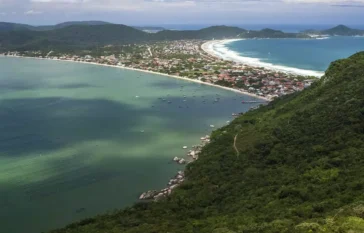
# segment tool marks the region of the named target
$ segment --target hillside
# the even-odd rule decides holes
[[[104,25],[109,24],[111,23],[100,21],[68,21],[70,22],[66,22],[54,25],[36,26],[29,25],[25,24],[21,24],[5,22],[0,22],[0,32],[4,32],[15,31],[24,30],[41,31],[45,31],[59,29],[64,28],[69,26],[78,25],[90,26],[93,25]]]
[[[148,33],[146,33],[131,27],[123,25],[111,24],[106,24],[104,25],[74,25],[58,29],[45,31],[34,31],[30,30],[18,31],[12,31],[0,33],[0,51],[13,50],[23,51],[26,50],[50,50],[59,49],[57,50],[81,49],[87,47],[91,47],[102,46],[110,44],[121,44],[136,43],[150,40]]]
[[[364,35],[364,30],[353,29],[348,27],[344,25],[339,25],[333,28],[321,31],[322,34],[332,35],[349,36]]]
[[[30,30],[34,27],[29,25],[24,24],[20,24],[7,22],[0,22],[0,32],[16,31],[23,30]]]
[[[160,202],[140,203],[112,214],[100,216],[72,224],[63,229],[52,231],[52,233],[92,233],[96,232],[125,233],[153,233],[162,232],[185,233],[193,232],[206,233],[303,233],[310,232],[341,233],[348,232],[355,233],[364,232],[364,97],[364,51],[345,59],[333,62],[321,80],[302,92],[280,98],[261,108],[251,111],[236,119],[229,125],[213,132],[211,143],[203,149],[198,161],[187,166],[186,173],[187,181],[168,198]],[[239,154],[234,151],[233,142],[236,135]]]
[[[24,30],[10,31],[0,33],[0,51],[15,50],[21,51],[26,50],[58,50],[81,49],[88,47],[102,46],[112,44],[116,45],[134,43],[154,41],[167,40],[198,39],[213,39],[236,38],[237,35],[246,30],[240,28],[224,26],[215,26],[199,30],[179,31],[165,30],[155,33],[150,33],[144,32],[129,26],[116,24],[104,24],[100,25],[74,25],[52,30],[44,31]]]
[[[259,31],[256,31],[252,30],[246,31],[240,34],[239,37],[244,38],[307,38],[309,37],[303,34],[291,33],[287,33],[277,30],[267,28]]]
[[[329,29],[323,30],[315,30],[311,29],[303,31],[302,33],[309,34],[323,35],[327,35],[336,36],[334,35],[341,36],[359,36],[364,35],[364,30],[354,29],[351,28],[344,25],[339,25],[337,26]]]
[[[214,26],[198,30],[186,30],[182,31],[174,30],[152,30],[142,27],[136,28],[118,24],[112,24],[100,21],[82,21],[78,22],[68,22],[52,26],[44,26],[36,27],[22,24],[0,23],[0,52],[10,51],[39,50],[57,50],[61,51],[66,50],[82,50],[86,48],[109,45],[118,45],[134,43],[149,42],[165,40],[184,40],[199,39],[204,40],[221,39],[244,38],[309,38],[308,33],[312,33],[312,31],[306,31],[306,33],[286,33],[278,30],[268,29],[264,29],[259,31],[247,30],[238,27],[222,26]],[[362,30],[351,29],[341,25],[337,27],[314,33],[317,34],[342,35],[355,35],[364,34]],[[140,29],[146,29],[142,32]]]

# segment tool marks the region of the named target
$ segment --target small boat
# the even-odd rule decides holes
[[[210,125],[211,129],[212,128],[216,127],[214,125]]]

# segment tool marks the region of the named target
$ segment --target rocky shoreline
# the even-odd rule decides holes
[[[143,193],[139,196],[139,200],[151,200],[158,201],[170,195],[174,189],[184,182],[185,178],[185,174],[184,171],[178,171],[176,175],[171,179],[169,181],[166,188],[163,189],[158,191],[159,190],[150,190]],[[210,137],[211,136],[207,135],[205,137],[201,137],[201,144],[199,145],[192,146],[192,150],[189,150],[187,154],[191,159],[192,160],[187,161],[186,159],[177,157],[174,157],[173,161],[178,163],[179,164],[186,164],[191,163],[199,159],[199,155],[203,147],[209,143],[210,143]],[[187,146],[183,146],[183,149],[187,149]]]

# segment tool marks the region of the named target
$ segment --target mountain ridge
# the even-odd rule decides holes
[[[191,40],[195,39],[204,40],[223,39],[254,38],[310,38],[309,33],[321,34],[344,35],[361,35],[362,30],[352,29],[342,25],[330,29],[317,32],[307,31],[304,33],[288,33],[281,31],[267,28],[259,31],[242,29],[243,28],[222,25],[209,27],[198,30],[169,30],[155,31],[155,33],[150,33],[138,29],[143,29],[120,24],[115,24],[99,21],[82,21],[78,22],[68,22],[52,26],[41,26],[41,28],[35,29],[28,25],[5,23],[0,23],[0,51],[5,52],[5,51],[44,50],[61,50],[84,49],[90,47],[110,45],[117,45],[168,40]]]

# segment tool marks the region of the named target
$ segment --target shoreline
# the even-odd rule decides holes
[[[224,48],[226,44],[236,41],[246,40],[244,39],[228,39],[224,40],[211,40],[206,42],[201,45],[201,49],[206,53],[212,56],[223,60],[232,61],[240,64],[257,68],[262,67],[268,70],[276,71],[285,73],[290,74],[306,76],[314,76],[318,78],[324,75],[324,72],[317,71],[311,70],[307,70],[298,68],[282,66],[283,65],[277,65],[260,61],[258,58],[245,57],[241,55],[234,51]],[[214,47],[219,44],[225,51],[221,52],[215,50]]]
[[[204,82],[199,80],[182,77],[179,76],[166,74],[153,71],[146,70],[128,67],[123,66],[111,65],[93,62],[86,62],[70,60],[55,59],[45,58],[34,57],[18,56],[0,56],[1,57],[9,57],[24,58],[42,60],[61,61],[66,62],[70,62],[84,64],[96,65],[100,66],[116,68],[147,73],[151,74],[164,76],[168,77],[182,80],[196,83],[214,87],[223,89],[244,95],[250,96],[253,97],[269,102],[272,100],[261,96],[250,93],[246,91],[242,91],[237,89],[226,87],[210,83]]]

